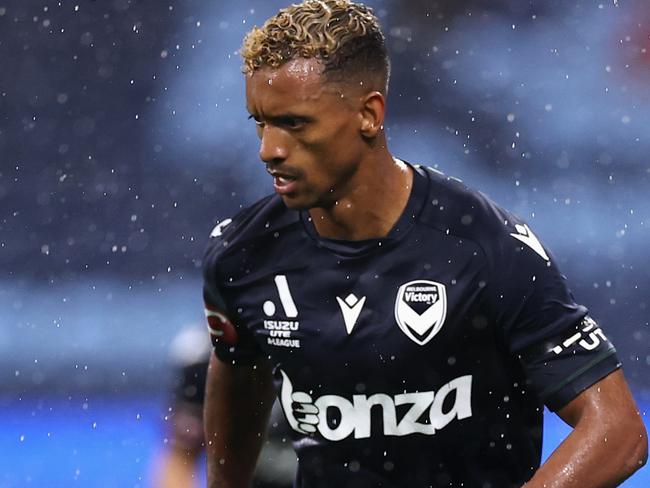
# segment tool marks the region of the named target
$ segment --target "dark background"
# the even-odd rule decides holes
[[[0,378],[2,405],[16,409],[26,397],[36,406],[56,397],[72,408],[94,398],[163,397],[169,380],[169,346],[175,334],[189,324],[202,324],[200,261],[207,236],[215,223],[273,189],[258,159],[256,135],[245,111],[238,49],[245,32],[285,4],[277,1],[36,1],[0,0],[0,310]],[[637,399],[644,400],[650,388],[649,307],[650,177],[650,9],[644,0],[611,2],[540,0],[399,1],[369,1],[381,18],[394,64],[387,125],[394,154],[408,161],[432,165],[482,191],[526,220],[557,257],[578,301],[587,305],[616,345]]]

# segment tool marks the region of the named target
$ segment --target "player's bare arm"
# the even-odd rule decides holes
[[[262,445],[274,397],[269,363],[261,359],[245,365],[233,365],[222,361],[213,355],[209,366],[206,385],[205,412],[204,416],[208,471],[208,486],[212,488],[241,488],[250,486],[258,456]]]
[[[587,389],[558,412],[559,416],[575,429],[539,469],[531,481],[526,484],[524,488],[615,487],[646,463],[648,452],[648,442],[645,428],[621,370],[617,370]]]

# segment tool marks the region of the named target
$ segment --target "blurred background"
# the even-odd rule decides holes
[[[273,189],[258,159],[255,129],[246,114],[238,49],[244,34],[286,4],[280,1],[0,0],[0,454],[0,487],[43,486],[152,487],[155,462],[168,442],[171,340],[186,325],[203,323],[200,268],[203,248],[214,224]],[[387,127],[393,154],[411,162],[431,165],[483,191],[527,221],[557,257],[578,301],[586,305],[616,345],[645,420],[650,410],[650,269],[647,265],[650,239],[650,11],[647,0],[592,1],[582,0],[367,0],[383,22],[393,63]],[[567,430],[554,419],[549,419],[544,448],[546,456]],[[650,487],[650,472],[646,467],[623,486]]]

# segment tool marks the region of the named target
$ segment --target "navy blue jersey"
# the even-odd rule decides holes
[[[269,196],[214,228],[204,261],[206,312],[216,354],[221,360],[237,364],[268,356],[274,367],[274,382],[292,433],[299,461],[297,487],[517,487],[530,478],[540,463],[543,404],[556,411],[585,389],[620,366],[613,347],[583,306],[576,304],[553,260],[528,225],[460,182],[427,168],[414,167],[414,183],[406,209],[386,238],[352,241],[319,238],[307,212],[288,210],[278,196]]]

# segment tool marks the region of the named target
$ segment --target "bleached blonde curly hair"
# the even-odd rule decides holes
[[[244,62],[243,72],[250,75],[264,66],[276,69],[292,59],[301,58],[317,58],[323,65],[323,73],[331,78],[336,77],[341,81],[351,80],[354,74],[362,76],[383,93],[387,92],[390,68],[385,42],[378,20],[370,7],[347,0],[304,0],[303,2],[281,10],[274,16],[268,19],[261,28],[256,26],[246,35],[240,52]]]

